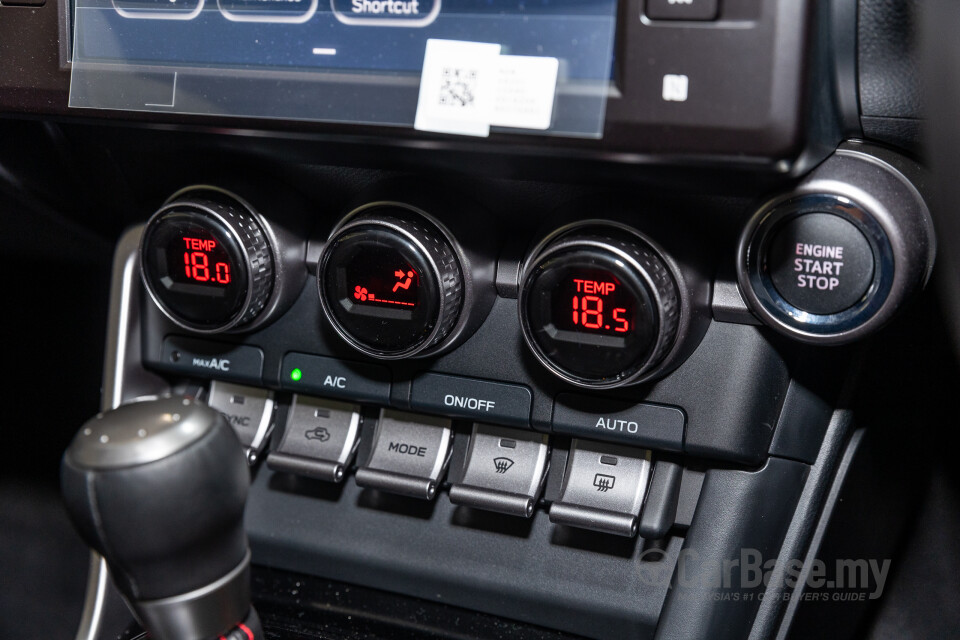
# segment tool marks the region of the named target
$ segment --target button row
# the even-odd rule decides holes
[[[628,536],[636,535],[638,518],[650,475],[650,451],[574,440],[565,471],[565,478],[559,499],[553,503],[549,516],[554,523]],[[530,518],[543,491],[550,460],[548,435],[480,423],[473,426],[462,468],[451,471],[449,497],[454,504]],[[382,408],[371,437],[367,459],[360,461],[354,478],[359,486],[422,499],[434,499],[451,459],[453,435],[450,419]],[[360,406],[297,395],[290,409],[282,442],[266,459],[270,469],[340,483],[359,445],[362,417]]]
[[[333,0],[325,7],[339,23],[350,26],[381,27],[385,26],[414,28],[427,26],[437,18],[441,8],[441,0],[394,0],[387,2],[380,0]],[[265,7],[255,0],[220,0],[215,5],[223,17],[233,22],[260,23],[264,24],[293,23],[301,24],[310,21],[321,6],[317,0],[291,0],[276,6]],[[118,14],[127,19],[164,20],[192,20],[198,17],[208,3],[204,0],[114,0],[113,5]],[[3,4],[27,3],[22,0],[3,0]],[[30,0],[34,4],[40,0]]]
[[[551,425],[555,433],[677,452],[682,450],[686,417],[682,410],[672,406],[624,401],[561,392],[555,400]],[[480,380],[444,374],[424,373],[412,380],[409,406],[415,410],[449,417],[508,426],[527,427],[531,424],[532,395],[530,389],[522,385]],[[391,405],[391,376],[388,368],[376,364],[348,362],[333,358],[293,352],[284,357],[281,367],[280,387],[299,393],[347,401],[385,405]],[[191,376],[227,378],[240,383],[258,384],[262,381],[263,353],[259,348],[242,345],[225,345],[168,335],[163,345],[163,364],[165,369]]]
[[[565,464],[561,489],[549,511],[550,522],[632,537],[637,534],[640,513],[651,477],[651,452],[647,450],[574,439]],[[544,489],[551,457],[548,435],[481,423],[474,423],[463,461],[450,474],[449,498],[454,504],[530,518]],[[371,430],[369,451],[358,465],[355,480],[359,486],[422,499],[433,499],[451,461],[453,435],[451,419],[384,408]],[[363,413],[360,405],[295,393],[288,411],[283,437],[266,462],[273,470],[336,483],[343,481],[362,440]],[[258,460],[271,434],[276,406],[271,391],[220,381],[211,382],[208,403],[225,415],[247,452],[251,464]],[[665,533],[665,526],[647,528],[645,532]]]

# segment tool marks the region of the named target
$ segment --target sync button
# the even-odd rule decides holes
[[[210,382],[208,405],[222,413],[237,435],[247,454],[249,464],[253,466],[266,446],[273,427],[273,418],[275,406],[273,392],[259,388],[243,386],[216,380]]]

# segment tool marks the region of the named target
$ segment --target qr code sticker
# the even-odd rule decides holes
[[[441,77],[441,84],[439,98],[439,104],[446,107],[461,108],[470,107],[475,104],[478,73],[475,69],[464,69],[449,67],[443,67]]]

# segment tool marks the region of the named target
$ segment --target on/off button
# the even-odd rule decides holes
[[[424,374],[413,380],[411,392],[411,407],[418,410],[479,421],[514,426],[529,426],[532,397],[529,389],[523,386],[438,374]]]
[[[820,315],[837,314],[857,304],[867,292],[874,278],[874,256],[869,241],[852,222],[837,215],[826,213],[811,213],[801,215],[787,222],[775,233],[766,254],[770,277],[778,293],[791,305],[808,313]]]

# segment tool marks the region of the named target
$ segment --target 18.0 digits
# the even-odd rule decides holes
[[[216,242],[212,240],[206,240],[195,238],[183,237],[188,250],[183,253],[186,277],[201,282],[214,282],[225,285],[230,283],[231,279],[229,263],[223,262],[217,262],[214,266],[212,274],[209,263],[209,258],[206,252],[211,251],[216,247]]]

